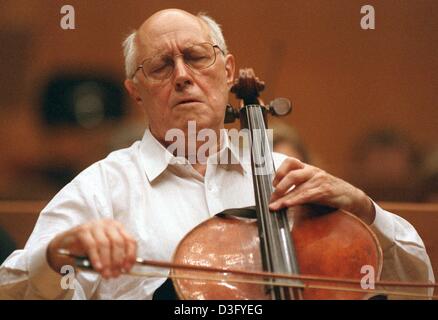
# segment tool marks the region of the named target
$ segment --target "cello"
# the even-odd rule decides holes
[[[258,80],[251,69],[243,69],[231,90],[238,98],[243,100],[243,105],[238,111],[229,106],[227,110],[226,122],[232,122],[236,118],[240,119],[242,129],[246,129],[249,135],[251,163],[255,202],[255,208],[230,209],[198,225],[182,239],[175,252],[173,262],[178,265],[202,266],[220,270],[230,269],[257,272],[263,271],[272,274],[296,275],[301,274],[339,278],[362,279],[364,267],[374,270],[375,281],[379,279],[382,267],[382,250],[376,237],[366,224],[352,214],[345,211],[312,204],[272,212],[269,208],[269,203],[273,190],[272,183],[275,173],[275,168],[266,131],[266,119],[268,113],[280,116],[288,113],[291,107],[282,101],[269,106],[263,106],[258,99],[260,91],[264,90],[264,83]],[[244,276],[235,284],[227,282],[227,275],[219,281],[200,280],[201,275],[185,270],[172,269],[171,274],[176,291],[180,299],[362,299],[369,296],[363,292],[306,288],[305,280],[293,279],[274,279],[267,285],[258,284]],[[194,279],[187,279],[191,272]],[[184,272],[186,279],[179,278]]]

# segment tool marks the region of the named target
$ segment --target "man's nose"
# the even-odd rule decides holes
[[[192,84],[192,78],[190,72],[189,67],[185,64],[182,56],[177,56],[179,57],[175,57],[174,74],[174,76],[175,86],[177,90],[181,90],[185,88],[188,85]]]

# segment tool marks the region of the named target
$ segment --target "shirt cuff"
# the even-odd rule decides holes
[[[373,230],[376,235],[384,251],[393,245],[395,240],[395,233],[394,218],[393,214],[389,212],[384,210],[373,201],[372,200],[375,210],[375,218],[373,222],[369,227]]]
[[[45,244],[32,252],[29,257],[28,266],[30,284],[34,292],[40,297],[44,299],[62,299],[70,290],[64,290],[61,285],[61,280],[63,276],[52,269],[47,262],[46,253],[48,244]]]

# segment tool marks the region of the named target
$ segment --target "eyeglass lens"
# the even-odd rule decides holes
[[[216,57],[216,53],[213,45],[206,43],[202,44],[197,44],[183,50],[182,54],[177,56],[165,55],[157,55],[145,61],[143,65],[143,71],[146,77],[155,80],[162,80],[167,78],[172,74],[175,64],[175,58],[178,56],[182,56],[184,63],[193,70],[201,70],[210,67],[215,61]]]

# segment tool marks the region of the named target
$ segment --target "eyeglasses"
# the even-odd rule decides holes
[[[219,46],[208,43],[199,43],[182,50],[182,54],[174,55],[173,56],[168,54],[154,56],[143,61],[142,64],[137,67],[132,77],[133,78],[138,70],[141,69],[146,79],[153,81],[162,81],[168,79],[172,74],[175,67],[175,62],[174,58],[179,56],[183,57],[184,64],[194,71],[208,68],[214,64],[216,60],[216,52],[215,48],[217,48],[224,54],[222,50]]]

